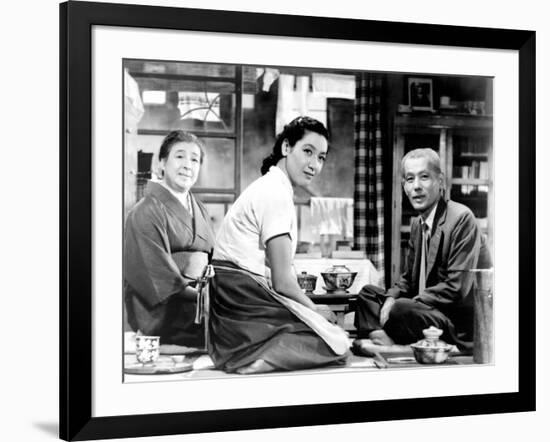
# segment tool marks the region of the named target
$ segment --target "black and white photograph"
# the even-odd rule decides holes
[[[429,80],[392,73],[154,60],[127,59],[123,61],[124,95],[124,327],[124,382],[201,379],[241,375],[423,368],[435,365],[452,368],[493,362],[493,181],[492,78],[477,76],[436,76]],[[431,108],[433,83],[454,105],[472,101],[484,103],[485,115],[465,114],[458,105],[455,112],[416,114],[415,109]],[[399,112],[399,106],[407,102],[406,83],[413,112]]]
[[[170,435],[392,421],[413,420],[535,410],[534,262],[534,118],[535,35],[531,30],[457,26],[347,18],[70,1],[60,6],[60,346],[60,437],[68,440]]]
[[[433,111],[433,83],[431,79],[413,77],[408,79],[409,104],[413,110],[418,110]]]

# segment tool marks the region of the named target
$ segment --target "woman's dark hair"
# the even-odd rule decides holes
[[[305,135],[306,131],[314,132],[324,137],[329,141],[329,135],[328,131],[322,123],[313,118],[305,116],[301,116],[296,118],[286,125],[285,125],[283,130],[277,137],[271,154],[264,159],[260,170],[262,175],[264,175],[269,171],[270,167],[276,165],[283,156],[282,151],[282,145],[285,139],[288,140],[289,145],[293,146]]]
[[[204,145],[202,141],[192,133],[186,132],[182,130],[176,130],[169,133],[164,139],[161,145],[159,152],[159,161],[168,157],[172,148],[175,144],[181,142],[194,144],[199,148],[200,152],[200,164],[202,164],[205,155],[204,150]]]

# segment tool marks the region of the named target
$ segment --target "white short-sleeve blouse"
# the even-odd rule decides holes
[[[292,246],[292,256],[295,252],[297,243],[297,227],[296,212],[293,200],[293,190],[288,176],[278,167],[272,166],[266,174],[255,181],[243,191],[225,216],[220,229],[217,235],[213,258],[232,262],[245,269],[260,275],[269,276],[270,272],[266,259],[265,249],[268,240],[279,235],[286,234],[290,235]]]

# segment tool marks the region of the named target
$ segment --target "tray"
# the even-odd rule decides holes
[[[160,361],[150,364],[142,364],[136,361],[125,365],[124,369],[124,373],[129,374],[147,375],[160,374],[171,374],[187,372],[193,370],[193,364],[188,362],[181,362],[175,363],[171,361]]]

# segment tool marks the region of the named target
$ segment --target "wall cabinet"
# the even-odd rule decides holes
[[[445,189],[446,197],[469,207],[476,217],[490,249],[493,244],[493,156],[493,128],[492,116],[475,115],[404,114],[395,116],[394,125],[394,155],[392,201],[392,259],[391,269],[392,283],[396,281],[403,269],[407,244],[410,236],[410,227],[412,219],[417,216],[403,191],[401,180],[401,159],[408,151],[418,148],[431,148],[439,153],[444,170],[446,183]]]

